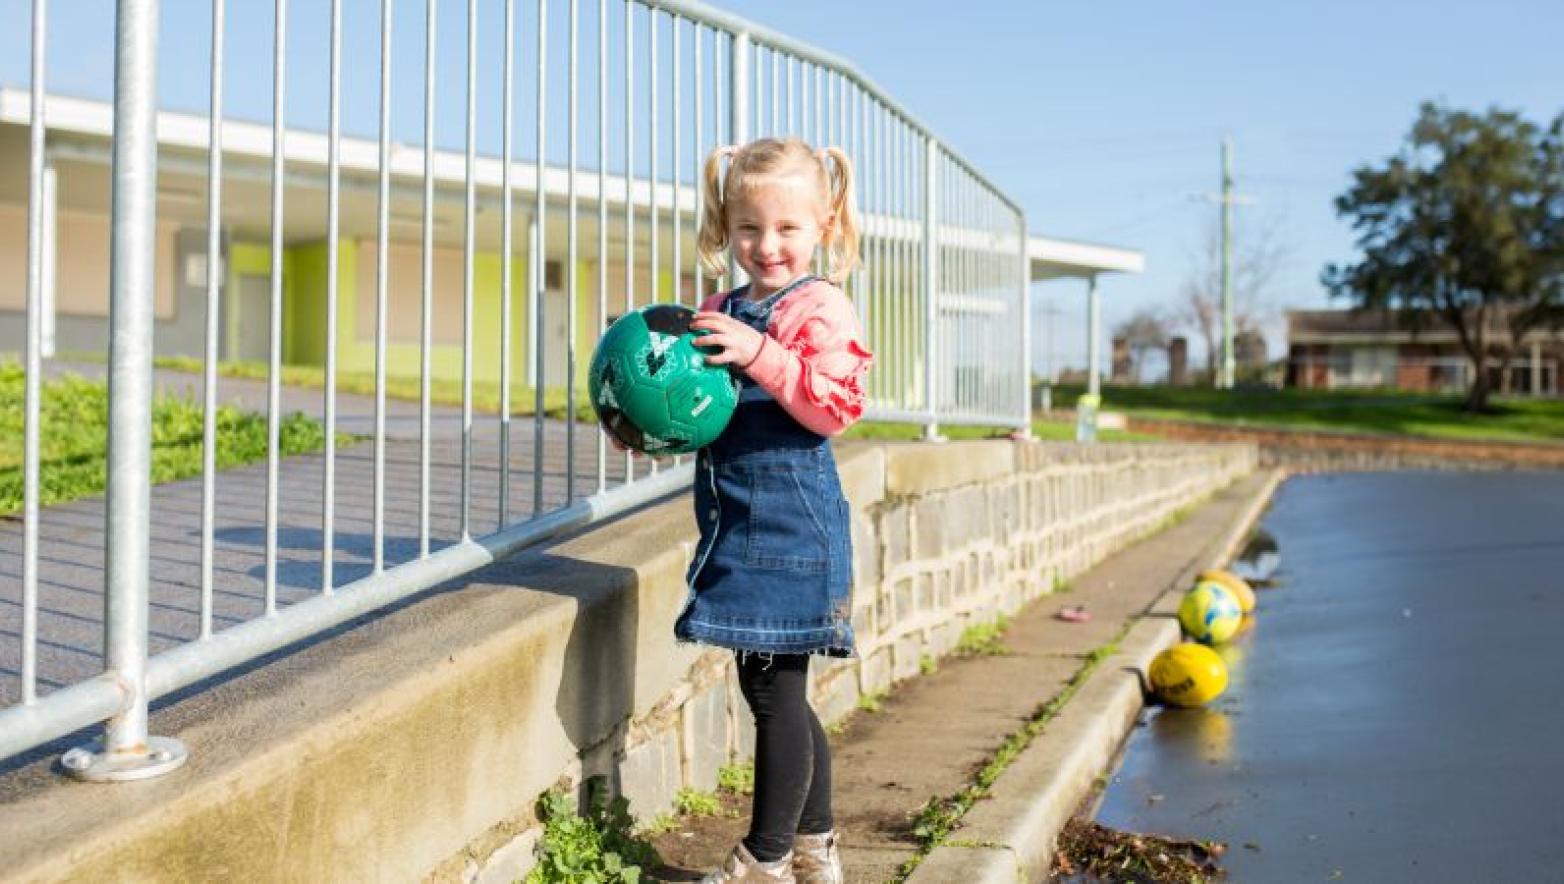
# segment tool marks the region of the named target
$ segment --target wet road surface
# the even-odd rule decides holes
[[[1260,590],[1256,626],[1225,652],[1233,675],[1229,692],[1207,709],[1149,711],[1129,742],[1123,763],[1103,798],[1098,820],[1118,828],[1228,841],[1226,864],[1233,881],[1509,882],[1564,881],[1564,583],[1564,473],[1386,473],[1292,478],[1281,488],[1263,525],[1279,544],[1278,588]]]

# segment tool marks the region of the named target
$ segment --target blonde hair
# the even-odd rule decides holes
[[[704,208],[697,240],[700,265],[714,277],[724,276],[729,270],[723,254],[729,246],[728,204],[736,198],[786,174],[802,173],[814,176],[821,202],[834,216],[833,222],[822,231],[821,244],[825,250],[827,278],[840,285],[859,262],[859,230],[852,198],[853,171],[849,156],[837,145],[815,151],[799,138],[765,138],[740,146],[717,147],[707,158],[704,170]],[[722,175],[722,159],[731,158],[726,176]]]

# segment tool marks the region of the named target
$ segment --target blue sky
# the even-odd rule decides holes
[[[1317,280],[1323,263],[1352,257],[1350,233],[1330,207],[1354,166],[1393,153],[1423,99],[1474,109],[1496,104],[1545,120],[1564,109],[1564,55],[1556,47],[1564,27],[1564,4],[1535,0],[1278,3],[982,0],[960,4],[881,0],[789,0],[785,2],[719,2],[720,6],[843,56],[927,123],[1023,205],[1033,232],[1140,248],[1149,261],[1146,274],[1104,280],[1106,326],[1144,306],[1174,309],[1180,287],[1202,260],[1197,254],[1215,208],[1194,198],[1218,187],[1220,139],[1233,134],[1238,187],[1258,202],[1238,210],[1239,225],[1270,225],[1287,252],[1269,293],[1274,307],[1326,305]],[[111,79],[113,6],[108,0],[53,2],[48,81],[53,92],[107,98]],[[161,94],[163,105],[196,112],[205,109],[210,4],[193,0],[164,0]],[[229,1],[228,113],[261,121],[270,119],[270,3]],[[290,15],[290,124],[324,128],[325,1],[293,0]],[[363,0],[346,0],[345,131],[373,134],[377,5]],[[398,2],[393,132],[399,140],[417,142],[421,125],[423,3]],[[464,4],[447,0],[441,8],[439,143],[461,144]],[[480,142],[497,145],[496,83],[500,37],[494,0],[484,0],[480,49]],[[27,83],[29,2],[0,0],[0,83]],[[1056,282],[1040,289],[1059,310],[1058,348],[1064,362],[1079,364],[1084,354],[1084,287]],[[517,92],[530,103],[534,5],[522,2],[519,46],[527,54]],[[565,4],[551,5],[551,25],[562,29]],[[517,141],[531,144],[521,103]],[[623,7],[613,0],[609,18],[617,24]]]

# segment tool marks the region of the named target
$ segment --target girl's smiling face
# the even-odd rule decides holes
[[[811,182],[806,174],[795,172],[771,177],[728,204],[729,238],[733,257],[751,279],[750,297],[761,298],[773,293],[809,271],[815,250],[833,220],[818,194],[818,185]]]

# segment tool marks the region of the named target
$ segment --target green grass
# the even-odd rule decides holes
[[[281,372],[283,384],[318,389],[325,388],[325,370],[316,366],[284,365]],[[472,384],[472,402],[475,411],[497,415],[501,409],[501,390],[498,382],[474,380]],[[374,374],[370,372],[337,371],[336,388],[339,393],[373,396],[376,391]],[[386,384],[388,398],[415,402],[421,400],[421,380],[415,376],[387,375]],[[460,406],[464,398],[460,380],[433,378],[430,383],[431,402],[439,405]],[[218,372],[221,376],[259,380],[267,380],[269,367],[263,362],[219,362]],[[511,390],[511,414],[530,415],[535,413],[535,389],[514,383]],[[204,370],[202,360],[185,357],[163,357],[154,361],[158,368],[198,374]],[[562,418],[568,405],[564,388],[545,388],[544,414],[550,417]],[[596,421],[585,389],[577,389],[576,419],[591,422]]]
[[[107,478],[108,397],[106,381],[67,376],[43,382],[40,400],[40,505],[56,504],[103,492]],[[154,484],[198,475],[202,470],[203,408],[197,400],[181,396],[157,395],[153,399],[151,471]],[[0,362],[0,515],[18,512],[23,506],[24,410],[25,370],[16,362]],[[226,469],[266,458],[266,416],[224,406],[217,411],[217,468]],[[282,419],[280,426],[280,451],[284,456],[321,450],[325,434],[321,424],[297,412]],[[339,434],[339,445],[352,438]]]
[[[1006,655],[1010,652],[1001,641],[1003,634],[1010,624],[1010,618],[1002,613],[995,620],[970,626],[963,630],[956,643],[956,653],[969,656],[999,656]]]
[[[642,868],[656,865],[659,857],[648,841],[635,833],[634,821],[628,811],[628,802],[622,795],[609,798],[606,783],[601,776],[587,780],[587,807],[584,816],[577,813],[573,794],[561,791],[549,791],[540,796],[536,806],[537,814],[544,824],[544,832],[538,848],[538,863],[525,880],[527,884],[592,881],[604,884],[638,884],[643,878]]]
[[[695,817],[707,817],[716,816],[722,813],[722,804],[717,795],[687,787],[683,787],[677,793],[674,800],[674,808],[680,815]]]
[[[923,439],[923,427],[919,424],[879,422],[860,422],[843,433],[843,438],[882,441],[914,441]],[[945,438],[954,440],[1008,438],[1011,427],[957,426],[941,426],[940,431]],[[1032,426],[1033,437],[1043,441],[1075,441],[1075,425],[1037,419]],[[1155,435],[1108,429],[1099,430],[1099,440],[1106,442],[1122,442],[1151,441],[1157,439]]]
[[[1094,649],[1084,657],[1082,665],[1057,695],[1039,707],[1020,729],[1011,733],[967,784],[952,795],[930,797],[914,816],[912,833],[919,843],[918,851],[899,868],[893,880],[903,882],[935,847],[949,842],[949,836],[972,805],[989,794],[998,778],[1047,727],[1102,662],[1118,651],[1117,639]],[[1131,624],[1126,623],[1119,633],[1121,638]]]
[[[883,709],[883,704],[888,696],[888,690],[883,689],[861,694],[856,703],[856,709],[870,714],[879,714]]]
[[[843,438],[878,440],[921,440],[923,426],[905,423],[863,422],[849,429]],[[326,387],[323,367],[286,365],[282,367],[282,384],[317,389]],[[474,410],[497,415],[501,409],[501,391],[497,381],[473,381],[472,398]],[[339,392],[370,396],[375,394],[375,378],[371,372],[337,372],[336,385]],[[421,401],[421,381],[415,377],[387,375],[387,397],[407,401]],[[265,381],[269,369],[265,362],[219,362],[218,373],[223,376]],[[941,433],[951,439],[1005,438],[1010,432],[1010,428],[975,426],[942,426]],[[437,378],[431,380],[431,401],[439,405],[459,406],[462,402],[462,384],[456,380]],[[1074,427],[1040,419],[1033,424],[1033,435],[1041,440],[1064,441],[1074,440]],[[535,390],[521,385],[512,385],[511,414],[528,415],[535,413]],[[196,374],[203,373],[203,361],[187,357],[163,357],[154,362],[159,368]],[[545,391],[544,414],[552,418],[563,418],[568,404],[564,389],[548,387]],[[1108,442],[1153,440],[1156,436],[1103,429],[1098,438]],[[596,422],[585,390],[577,389],[576,420]]]
[[[1103,392],[1104,409],[1145,417],[1218,423],[1229,425],[1384,434],[1430,438],[1535,442],[1564,442],[1564,400],[1497,397],[1491,400],[1491,413],[1478,415],[1462,411],[1463,397],[1418,394],[1392,390],[1354,390],[1238,389],[1229,391],[1201,388],[1139,387],[1106,387]],[[1062,408],[1071,408],[1083,389],[1079,386],[1055,387],[1054,401]]]
[[[752,762],[740,762],[720,767],[718,777],[718,789],[737,795],[748,795],[753,794],[755,770]]]

